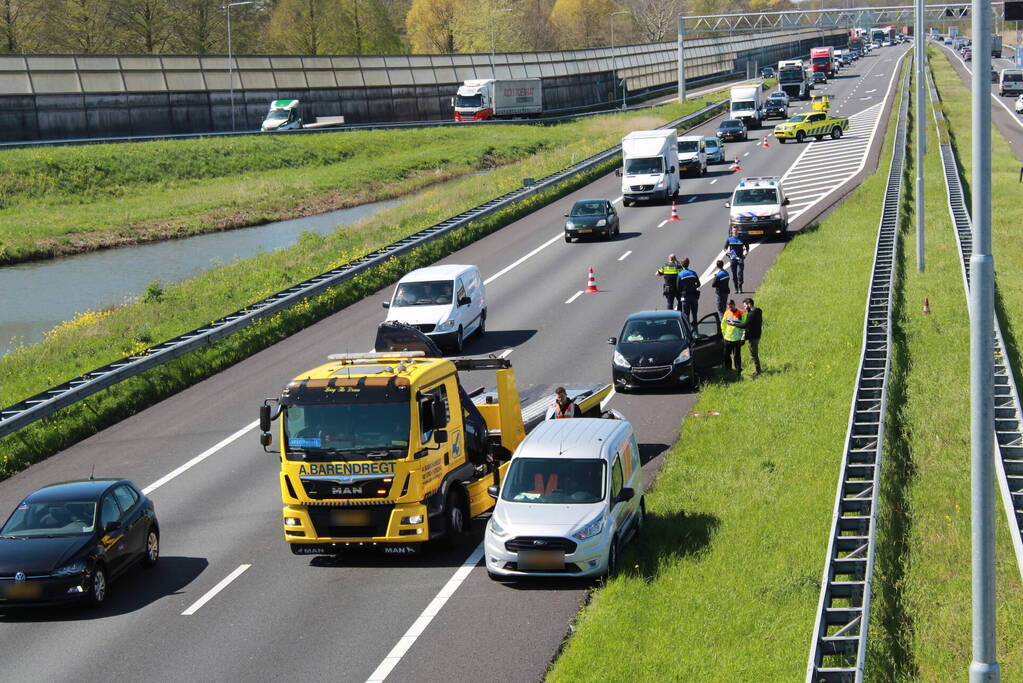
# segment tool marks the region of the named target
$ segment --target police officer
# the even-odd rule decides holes
[[[677,303],[681,303],[679,299],[678,279],[678,275],[681,269],[680,265],[674,253],[668,255],[668,260],[666,264],[656,271],[656,275],[661,276],[664,282],[662,291],[667,303],[667,308],[675,311]]]
[[[729,286],[729,274],[724,268],[724,264],[723,260],[717,260],[715,264],[717,269],[713,277],[712,285],[716,293],[717,299],[717,311],[722,317],[725,311],[730,291]]]
[[[738,228],[733,226],[724,246],[724,252],[729,260],[732,273],[732,277],[736,292],[742,292],[744,279],[744,260],[749,251],[749,246],[746,240],[742,238],[739,234]]]
[[[696,272],[690,269],[690,260],[684,257],[681,263],[683,269],[679,272],[677,280],[682,312],[684,317],[690,321],[695,330],[698,320],[698,302],[700,294],[700,286],[699,277]]]

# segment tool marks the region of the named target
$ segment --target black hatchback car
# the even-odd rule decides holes
[[[724,346],[718,313],[712,313],[700,319],[695,332],[679,311],[661,310],[634,313],[627,318],[619,337],[612,337],[607,341],[615,347],[612,359],[612,373],[615,390],[621,392],[650,387],[674,387],[683,386],[695,390],[699,383],[699,375],[724,361]]]
[[[738,119],[726,119],[720,123],[716,133],[718,138],[723,141],[738,140],[748,140],[748,132],[744,123]]]
[[[0,530],[0,611],[12,608],[83,601],[94,606],[102,604],[106,599],[110,582],[139,562],[148,567],[155,565],[159,557],[159,528],[152,501],[131,481],[120,479],[90,479],[48,485],[27,496],[15,509]]]
[[[764,119],[778,117],[776,118],[788,119],[788,106],[785,100],[778,98],[769,98],[766,102],[764,108]]]
[[[620,233],[620,224],[619,217],[611,201],[604,199],[583,199],[575,202],[569,213],[565,215],[564,236],[566,242],[570,242],[574,239],[597,236],[608,239]]]

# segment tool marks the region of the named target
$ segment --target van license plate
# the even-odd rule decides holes
[[[765,231],[761,230],[751,230],[750,229],[749,234],[754,235],[763,235]]]
[[[518,568],[522,571],[542,571],[563,570],[565,565],[565,557],[563,551],[527,551],[518,553]]]

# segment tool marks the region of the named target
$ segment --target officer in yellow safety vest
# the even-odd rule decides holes
[[[663,278],[663,283],[662,293],[666,300],[668,310],[674,310],[677,308],[681,309],[678,285],[678,276],[682,268],[674,253],[668,255],[668,261],[660,268],[656,271],[656,275]]]
[[[733,365],[739,379],[741,379],[741,349],[743,342],[745,330],[730,323],[732,320],[745,323],[746,313],[736,307],[734,300],[729,300],[721,321],[721,328],[725,346],[725,363],[726,369],[733,369]]]

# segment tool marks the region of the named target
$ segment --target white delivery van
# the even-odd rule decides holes
[[[261,131],[266,132],[305,129],[330,127],[343,125],[345,121],[344,116],[326,117],[314,117],[308,109],[303,114],[303,107],[298,99],[272,101],[267,115],[261,126]]]
[[[540,424],[522,441],[514,453],[500,488],[495,485],[487,490],[498,500],[485,531],[484,545],[487,570],[491,579],[502,580],[531,577],[606,576],[614,572],[622,547],[641,530],[645,514],[640,455],[632,425],[616,413],[612,418],[578,418],[550,420]]]
[[[999,77],[999,96],[1023,94],[1023,70],[1019,69],[1007,69],[1001,70]]]
[[[485,330],[487,307],[484,283],[477,265],[433,265],[412,271],[400,279],[390,300],[382,305],[389,310],[385,321],[409,324],[426,334],[442,347],[454,353],[461,353],[465,338],[474,333],[482,335]]]
[[[762,92],[760,85],[747,85],[730,88],[730,114],[728,118],[743,120],[748,129],[761,127],[763,103]]]
[[[623,168],[617,173],[622,177],[623,205],[630,206],[635,202],[655,199],[665,201],[669,198],[677,195],[679,187],[677,136],[675,129],[634,131],[627,134],[622,141]]]
[[[702,177],[706,172],[708,163],[707,158],[706,142],[704,136],[678,136],[677,144],[679,163],[679,174],[689,172]]]

